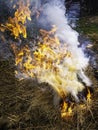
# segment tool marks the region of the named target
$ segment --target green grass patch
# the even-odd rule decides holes
[[[88,36],[93,40],[95,41],[98,40],[98,18],[96,17],[83,17],[82,19],[81,17],[78,23],[77,31],[84,34]]]

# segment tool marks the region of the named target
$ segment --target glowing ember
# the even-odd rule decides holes
[[[6,22],[5,25],[1,24],[0,26],[0,30],[3,31],[8,30],[12,32],[10,33],[16,37],[14,38],[18,38],[21,33],[25,39],[27,36],[25,22],[26,24],[26,19],[31,20],[30,16],[31,12],[29,9],[29,2],[28,0],[26,4],[23,0],[22,0],[20,1],[19,1],[18,5],[19,7],[16,11],[13,18],[9,17],[7,24]]]

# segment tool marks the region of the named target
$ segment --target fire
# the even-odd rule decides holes
[[[91,93],[89,89],[87,89],[88,91],[87,98],[87,102],[90,103],[91,101]]]
[[[67,89],[70,90],[81,87],[81,84],[77,81],[76,74],[75,65],[71,66],[65,63],[64,59],[65,60],[68,58],[72,58],[71,52],[68,51],[66,46],[65,44],[61,44],[59,39],[58,38],[55,34],[57,28],[54,26],[53,25],[53,29],[49,31],[44,30],[40,30],[41,36],[42,39],[39,41],[38,46],[35,50],[33,50],[28,46],[27,45],[20,49],[13,45],[12,45],[15,55],[15,59],[17,68],[16,75],[18,78],[23,77],[23,78],[30,77],[32,78],[37,77],[40,82],[45,82],[49,83],[54,90],[58,93],[60,97],[64,100],[60,107],[61,115],[62,118],[69,117],[73,115],[73,104],[75,104],[71,102],[70,104],[65,101],[65,97],[67,97],[68,93]],[[88,88],[87,100],[90,101],[90,92]],[[73,86],[74,88],[67,87],[67,86]],[[68,70],[64,69],[67,67]],[[71,82],[72,81],[74,82]]]
[[[68,106],[68,103],[64,101],[61,106],[61,116],[62,118],[71,117],[73,115],[72,106],[74,104],[71,104],[71,106]]]
[[[40,77],[43,72],[45,76],[48,76],[50,72],[50,74],[51,74],[50,70],[54,72],[54,75],[51,75],[56,78],[54,80],[56,81],[57,79],[59,83],[60,81],[61,80],[59,76],[56,76],[56,73],[59,73],[58,66],[62,61],[64,57],[69,57],[70,55],[70,53],[66,50],[66,46],[65,45],[61,45],[63,46],[61,47],[59,39],[55,36],[50,37],[52,36],[49,35],[54,35],[54,34],[56,30],[55,26],[53,29],[54,30],[48,31],[50,32],[43,30],[40,31],[42,35],[42,43],[39,42],[38,45],[38,47],[33,53],[27,45],[21,49],[19,51],[14,45],[12,46],[15,54],[16,64],[17,67],[18,65],[23,67],[22,70],[28,71],[32,70],[32,73],[36,73],[38,77],[39,76]],[[25,59],[22,58],[25,57]],[[44,73],[47,72],[47,74]],[[44,69],[41,69],[42,68]],[[29,75],[29,72],[28,73]]]
[[[64,61],[63,61],[66,56],[66,58],[71,57],[71,53],[69,52],[64,44],[61,45],[59,40],[55,35],[56,28],[57,27],[53,26],[53,29],[48,32],[49,31],[44,30],[40,30],[42,37],[41,44],[39,40],[38,47],[35,51],[30,50],[29,46],[26,45],[26,46],[20,49],[13,45],[12,46],[13,49],[15,54],[15,59],[17,68],[16,75],[20,75],[34,78],[36,75],[40,82],[46,82],[50,84],[53,88],[60,96],[62,99],[67,93],[64,88],[66,85],[67,84],[65,79],[66,75],[65,76],[63,72],[64,66]],[[66,104],[65,101],[62,107],[61,113],[64,111],[62,110],[66,111],[68,110],[67,114],[70,115],[71,115],[71,108],[64,107],[67,106],[67,102]],[[61,64],[63,65],[61,68]]]
[[[79,100],[77,94],[78,96],[78,92],[80,92],[84,89],[84,85],[79,81],[77,76],[80,70],[79,70],[77,66],[78,64],[80,65],[78,62],[78,58],[75,58],[68,47],[68,44],[64,43],[57,37],[56,32],[58,28],[55,26],[53,26],[52,30],[48,31],[41,29],[40,32],[41,37],[38,43],[37,48],[30,48],[28,44],[23,47],[19,48],[16,45],[12,44],[12,46],[15,56],[15,65],[17,66],[17,70],[15,72],[16,76],[20,79],[27,78],[36,78],[36,76],[40,83],[41,82],[45,82],[49,84],[50,84],[54,91],[58,94],[61,99],[63,99],[63,103],[61,104],[60,105],[61,116],[62,118],[69,117],[73,115],[73,107],[74,103],[70,101],[70,103],[65,100],[69,93],[77,101]],[[18,2],[18,8],[15,13],[13,18],[9,17],[8,21],[4,24],[0,24],[0,30],[2,31],[9,30],[14,37],[17,38],[21,35],[25,38],[27,38],[26,25],[25,27],[26,21],[27,19],[32,20],[30,16],[31,12],[29,9],[29,1],[25,2],[22,0]],[[91,96],[90,91],[88,88],[87,101],[90,102],[91,100]],[[37,18],[39,17],[40,13],[41,12],[36,12],[37,14]],[[15,4],[13,8],[17,7]],[[85,106],[81,105],[81,108]],[[77,49],[79,48],[76,45]]]
[[[11,17],[9,17],[8,21],[4,24],[6,25],[2,24],[0,26],[0,30],[4,32],[5,30],[9,30],[10,31],[12,35],[14,35],[15,38],[18,38],[21,33],[25,39],[27,37],[26,28],[25,24],[27,19],[30,20],[31,20],[30,13],[31,15],[31,11],[29,9],[29,1],[26,2],[26,3],[22,0],[18,2],[18,6],[19,6],[15,13],[13,18]]]
[[[49,83],[55,92],[64,100],[60,107],[61,115],[62,118],[69,117],[73,115],[73,104],[75,104],[71,102],[70,104],[65,101],[65,97],[67,97],[69,93],[73,93],[73,88],[77,95],[80,90],[81,92],[81,88],[83,88],[82,84],[78,81],[77,76],[76,69],[74,64],[71,65],[66,62],[65,61],[71,58],[72,61],[73,59],[71,52],[67,49],[67,48],[66,44],[61,44],[61,42],[58,37],[57,38],[55,31],[56,33],[57,28],[54,26],[53,25],[53,29],[49,31],[43,30],[41,28],[40,32],[41,34],[41,38],[39,41],[38,45],[36,49],[33,49],[31,48],[27,45],[20,49],[13,45],[12,45],[15,55],[16,67],[17,65],[16,77],[21,78],[33,78],[38,77],[36,78],[40,81],[38,82],[44,82]],[[89,90],[87,98],[89,98]],[[71,96],[75,96],[74,94]]]

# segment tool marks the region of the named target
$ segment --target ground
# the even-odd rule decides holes
[[[75,114],[71,117],[67,117],[66,119],[62,119],[60,116],[60,111],[59,109],[54,107],[53,104],[53,95],[52,90],[51,90],[49,85],[45,83],[44,84],[40,84],[35,80],[31,80],[31,79],[19,81],[15,78],[14,69],[15,71],[14,60],[10,59],[8,60],[0,60],[0,129],[3,130],[97,130],[98,128],[98,90],[97,85],[98,87],[98,80],[97,82],[98,76],[98,70],[94,70],[90,65],[87,70],[87,74],[89,75],[93,82],[94,88],[95,86],[94,91],[91,98],[91,102],[90,104],[86,104],[86,108],[84,109],[80,109],[79,105],[77,104],[75,108]],[[98,36],[97,38],[98,32],[98,28],[97,30],[98,24],[98,16],[94,17],[81,18],[80,22],[79,27],[83,32],[86,36],[90,37],[92,40],[93,47],[91,48],[98,56]]]
[[[96,76],[98,80],[98,16],[88,16],[84,17],[81,17],[81,20],[80,18],[79,23],[77,29],[80,33],[84,35],[85,33],[85,36],[89,38],[91,40],[92,44],[93,45],[89,48],[96,54],[94,54],[95,56],[97,65],[96,66],[96,71],[95,69],[96,73],[95,71],[96,75]],[[93,67],[94,69],[94,66]]]

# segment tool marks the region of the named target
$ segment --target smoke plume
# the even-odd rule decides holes
[[[31,3],[31,9],[33,16],[34,14],[38,14],[37,21],[38,28],[45,31],[41,31],[42,36],[43,36],[44,42],[43,44],[39,46],[37,52],[35,52],[33,58],[32,57],[30,52],[31,48],[27,53],[27,58],[23,58],[17,61],[23,61],[21,60],[23,59],[27,59],[28,57],[27,64],[25,61],[24,66],[27,69],[25,74],[25,70],[21,72],[21,71],[18,72],[19,76],[22,76],[26,78],[30,76],[32,77],[34,72],[40,82],[45,82],[49,83],[58,94],[62,97],[63,97],[62,91],[66,97],[69,93],[70,94],[74,97],[77,102],[79,101],[78,94],[78,93],[82,91],[85,87],[83,83],[87,86],[91,86],[91,82],[84,72],[87,67],[89,62],[89,58],[85,56],[84,52],[83,51],[79,46],[78,36],[79,34],[69,26],[67,17],[66,16],[66,10],[64,0],[43,0],[45,1],[39,0],[32,0]],[[50,33],[55,25],[56,29],[52,34]],[[22,65],[19,66],[18,62],[17,62],[18,66],[22,70]],[[29,64],[32,62],[33,65]],[[47,38],[45,37],[44,37],[46,34]],[[49,44],[49,40],[50,38],[50,42]],[[27,48],[24,49],[27,50]],[[78,80],[81,79],[80,81]]]
[[[65,3],[63,3],[67,1],[61,0],[46,0],[48,1],[44,1],[40,7],[42,8],[42,12],[41,10],[40,15],[38,21],[40,28],[46,29],[46,30],[52,27],[52,25],[55,25],[57,28],[56,32],[56,36],[60,39],[61,43],[62,44],[66,44],[68,51],[71,52],[72,57],[64,59],[65,64],[69,66],[73,66],[76,70],[77,75],[81,78],[81,79],[87,86],[91,86],[91,81],[87,78],[89,77],[85,76],[84,72],[86,68],[87,67],[89,62],[89,58],[85,56],[84,52],[83,52],[82,48],[78,47],[80,43],[79,44],[78,37],[79,34],[69,26],[68,21],[66,16],[66,12]],[[74,87],[73,88],[73,84],[72,86],[68,86],[68,89],[73,89],[72,90],[72,91],[76,91]],[[36,1],[41,4],[41,1],[39,0],[39,1],[40,2]],[[67,90],[69,91],[71,90]],[[77,91],[79,91],[78,89]]]

